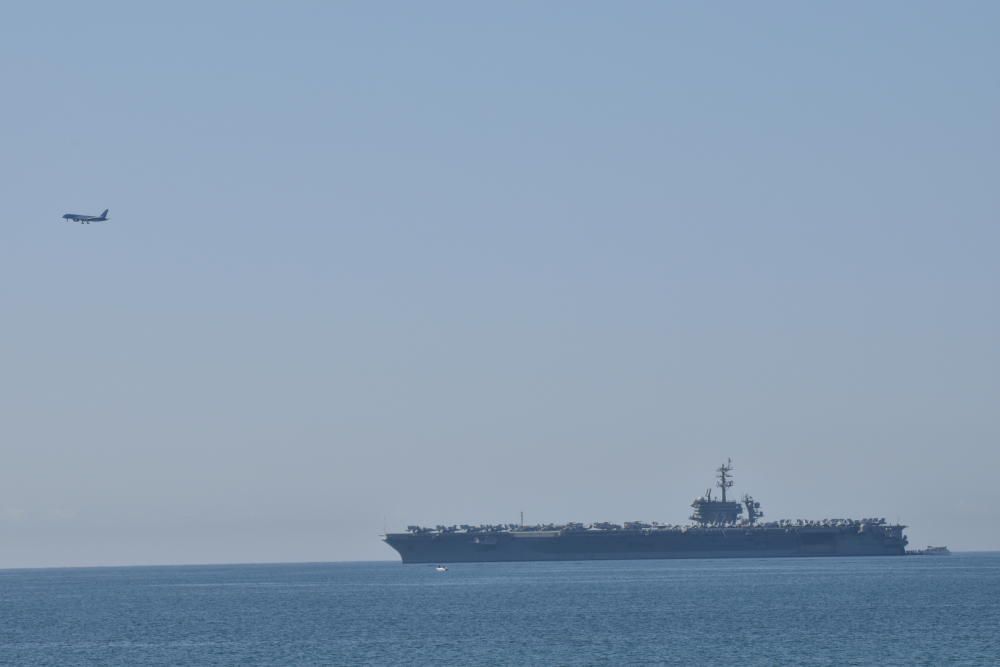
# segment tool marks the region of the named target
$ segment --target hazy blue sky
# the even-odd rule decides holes
[[[761,3],[320,3],[19,3],[5,6],[0,24],[0,313],[0,566],[396,558],[377,535],[415,523],[526,521],[683,520],[725,456],[734,458],[737,491],[755,493],[769,517],[882,516],[907,523],[913,544],[1000,550],[1000,39],[1000,3]],[[86,226],[61,222],[64,212],[96,213],[110,207],[110,223]]]

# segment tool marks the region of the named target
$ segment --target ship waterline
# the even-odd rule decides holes
[[[682,526],[629,522],[622,525],[604,523],[528,526],[514,524],[424,528],[411,525],[406,533],[389,533],[382,539],[399,553],[404,563],[481,562],[644,559],[720,558],[757,558],[819,556],[893,556],[906,554],[907,539],[903,533],[905,526],[888,524],[882,519],[831,519],[816,521],[782,521],[761,523],[760,503],[745,495],[740,503],[727,500],[726,491],[732,486],[731,463],[719,467],[717,486],[722,490],[721,499],[713,499],[710,490],[692,503],[694,524]],[[747,517],[741,517],[745,506]]]

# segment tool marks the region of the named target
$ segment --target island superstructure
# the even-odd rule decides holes
[[[641,559],[836,556],[900,556],[906,553],[907,538],[903,534],[905,526],[887,523],[883,518],[761,521],[764,516],[759,502],[746,494],[737,502],[726,495],[733,485],[731,461],[718,467],[716,486],[720,489],[719,497],[713,498],[711,488],[692,502],[691,524],[675,525],[652,522],[546,524],[529,526],[518,524],[440,526],[432,527],[409,526],[406,533],[388,533],[382,539],[400,554],[404,563],[484,562],[517,561]]]

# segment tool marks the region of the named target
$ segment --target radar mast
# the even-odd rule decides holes
[[[726,489],[732,487],[734,482],[732,480],[729,476],[729,474],[733,469],[730,457],[725,464],[721,465],[717,470],[719,480],[715,485],[721,488],[722,498],[722,502],[726,502]]]

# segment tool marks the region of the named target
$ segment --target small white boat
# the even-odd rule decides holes
[[[448,567],[441,565],[439,565],[435,567],[435,571],[438,572],[444,572],[448,571]]]
[[[947,546],[929,546],[920,552],[924,555],[950,555],[951,553]]]

